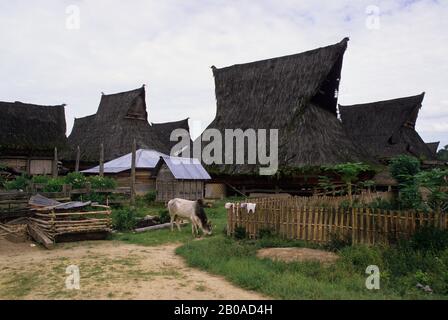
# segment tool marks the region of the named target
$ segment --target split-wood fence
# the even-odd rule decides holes
[[[334,239],[344,239],[349,240],[353,243],[360,243],[372,245],[379,243],[387,244],[402,239],[407,239],[421,226],[433,226],[443,229],[448,229],[448,220],[446,214],[433,212],[429,213],[413,211],[401,211],[372,209],[367,207],[361,208],[346,208],[334,206],[320,207],[309,206],[301,201],[299,197],[284,199],[250,199],[251,203],[257,203],[255,212],[248,212],[246,208],[242,208],[240,203],[235,203],[233,208],[228,209],[228,222],[227,229],[228,235],[233,235],[238,227],[243,228],[249,238],[257,238],[262,230],[267,230],[284,238],[308,241],[324,244]]]

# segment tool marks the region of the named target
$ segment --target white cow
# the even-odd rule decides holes
[[[174,224],[175,222],[180,232],[180,225],[177,220],[180,219],[187,219],[191,221],[192,225],[192,235],[199,234],[199,227],[205,235],[212,235],[211,221],[207,221],[207,217],[204,210],[202,200],[192,201],[176,198],[168,202],[168,209],[170,214],[171,220],[171,231],[174,231]]]

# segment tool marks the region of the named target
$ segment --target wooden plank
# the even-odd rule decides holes
[[[31,223],[29,223],[27,227],[28,228],[28,232],[33,239],[37,242],[41,244],[46,248],[49,249],[53,249],[54,247],[54,242],[44,233],[38,228]]]

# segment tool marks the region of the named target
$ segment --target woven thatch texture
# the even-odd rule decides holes
[[[104,144],[105,161],[111,160],[131,152],[134,138],[136,139],[138,149],[153,149],[165,153],[169,153],[172,145],[169,138],[166,138],[166,127],[173,128],[178,126],[188,130],[188,121],[186,128],[184,121],[151,126],[147,119],[147,112],[145,98],[145,87],[134,90],[110,95],[103,95],[97,113],[94,115],[75,120],[74,127],[72,132],[68,139],[69,143],[69,150],[63,154],[63,160],[74,160],[76,156],[75,150],[79,145],[81,150],[81,161],[90,162],[96,162],[99,160],[100,144]],[[159,132],[159,128],[164,129]]]
[[[43,150],[50,155],[55,147],[62,148],[66,146],[66,136],[65,105],[55,106],[43,106],[28,104],[17,102],[13,103],[5,102],[0,102],[0,151],[9,153],[32,154],[37,151],[41,155]]]
[[[424,93],[420,95],[397,99],[357,105],[349,106],[340,106],[341,119],[344,127],[355,143],[364,148],[373,156],[380,159],[387,159],[402,154],[406,154],[433,160],[434,154],[423,141],[419,135],[415,130],[415,125],[424,97]]]
[[[208,128],[216,128],[223,133],[225,129],[279,129],[280,140],[279,155],[279,163],[281,167],[288,166],[294,167],[326,165],[349,161],[365,160],[346,135],[336,114],[337,98],[335,94],[339,87],[343,58],[347,46],[348,38],[338,44],[298,54],[218,69],[213,68],[215,78],[217,105],[217,116]],[[257,167],[236,165],[221,167],[226,173],[248,173]]]
[[[152,127],[153,131],[157,134],[159,141],[163,142],[164,146],[169,146],[170,150],[165,150],[164,153],[170,154],[171,148],[175,146],[178,142],[177,141],[173,142],[170,141],[171,135],[172,132],[177,129],[182,129],[186,130],[189,135],[189,122],[188,124],[189,118],[183,120],[174,122],[162,123],[152,123]]]

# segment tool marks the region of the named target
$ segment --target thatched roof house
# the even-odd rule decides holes
[[[340,81],[344,55],[349,39],[345,38],[339,43],[303,53],[222,68],[212,67],[216,86],[217,110],[216,117],[209,127],[219,129],[223,135],[225,129],[279,129],[279,167],[295,167],[329,165],[344,162],[365,160],[346,134],[337,116],[337,93]],[[241,165],[217,166],[222,173],[231,174],[248,174],[256,172],[257,166]]]
[[[100,145],[104,144],[104,157],[106,162],[126,154],[131,151],[133,140],[136,139],[138,148],[151,149],[157,150],[164,153],[170,153],[172,145],[169,138],[168,129],[180,128],[189,131],[188,120],[171,123],[152,125],[148,122],[148,116],[145,93],[145,87],[130,91],[107,95],[102,95],[99,107],[96,114],[75,120],[74,127],[68,139],[69,149],[64,155],[64,160],[73,162],[76,158],[76,149],[80,145],[81,153],[81,161],[84,163],[98,163],[100,156]]]
[[[66,134],[65,105],[53,106],[43,106],[18,102],[0,102],[0,162],[7,165],[31,174],[38,174],[51,173],[52,161],[54,154],[54,148],[63,149],[66,145]]]
[[[391,100],[348,106],[339,106],[342,122],[345,129],[352,139],[360,148],[364,148],[367,152],[376,158],[386,160],[398,155],[405,154],[410,155],[432,161],[435,157],[435,152],[428,147],[416,131],[415,127],[419,111],[421,107],[425,93],[419,95]]]

